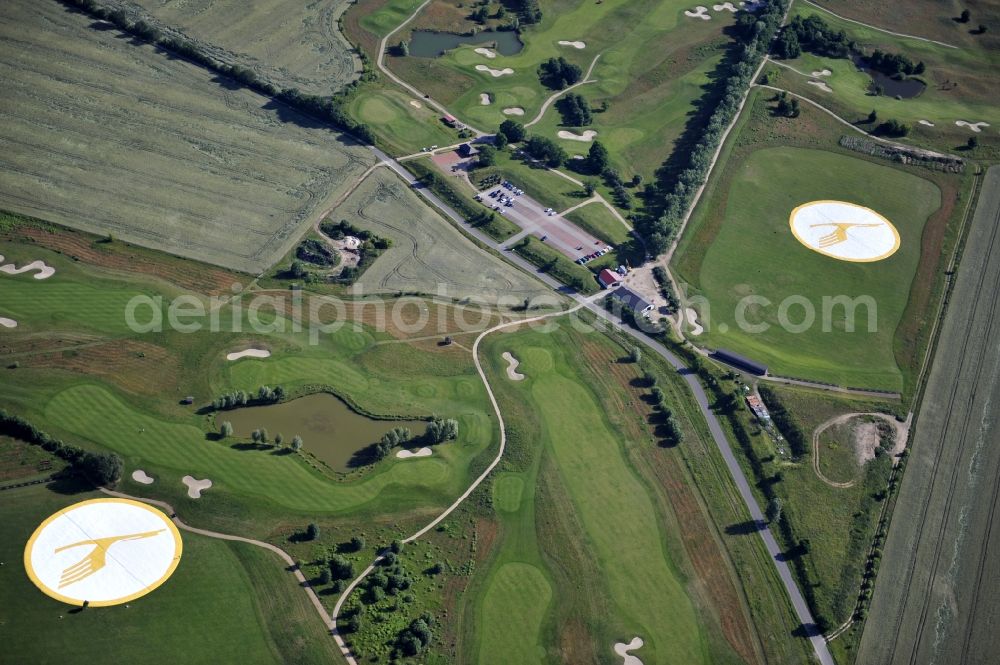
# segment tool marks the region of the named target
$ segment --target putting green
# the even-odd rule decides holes
[[[517,511],[520,506],[523,487],[523,481],[521,477],[516,475],[504,475],[497,478],[494,484],[493,492],[494,498],[494,504],[499,511],[506,512],[512,512]]]
[[[708,300],[695,304],[705,329],[698,342],[710,348],[729,348],[769,365],[772,373],[844,385],[900,391],[903,377],[893,352],[894,333],[900,323],[919,262],[924,223],[941,205],[940,190],[933,183],[898,169],[831,152],[783,147],[755,151],[733,173],[724,213],[715,238],[706,251],[686,246],[684,252],[705,251],[694,289]],[[899,247],[891,256],[875,262],[845,262],[820,253],[800,243],[790,229],[789,217],[798,206],[820,200],[846,201],[878,212],[898,229]],[[851,331],[847,307],[837,304],[839,296],[854,300],[854,327]]]

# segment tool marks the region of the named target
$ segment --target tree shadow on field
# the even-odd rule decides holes
[[[232,78],[219,73],[215,73],[210,80],[226,90],[234,91],[242,89],[246,87]]]
[[[256,443],[248,442],[241,442],[239,443],[233,443],[230,447],[235,450],[242,451],[262,451],[271,450],[272,448],[271,444]]]
[[[737,523],[726,526],[724,530],[727,535],[751,535],[759,532],[766,528],[766,522],[755,520],[749,520]]]
[[[260,107],[264,110],[273,113],[281,122],[298,125],[298,126],[313,129],[331,129],[331,124],[306,115],[298,111],[286,104],[274,99],[267,99],[269,100]]]
[[[808,638],[824,634],[823,632],[817,624],[813,623],[802,623],[791,632],[792,636],[800,638]]]
[[[46,489],[55,493],[69,496],[81,493],[90,492],[96,489],[93,484],[81,476],[74,473],[67,469],[54,478],[51,482],[45,484]]]

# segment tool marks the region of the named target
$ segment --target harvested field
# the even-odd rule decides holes
[[[482,253],[461,232],[424,204],[395,174],[383,169],[375,171],[329,216],[335,220],[345,219],[351,224],[392,240],[392,247],[383,253],[365,272],[355,285],[365,293],[410,292],[438,293],[451,298],[495,298],[502,295],[514,298],[513,303],[548,291],[540,283],[498,259]]]
[[[351,184],[373,159],[364,148],[273,101],[241,89],[190,64],[167,58],[150,47],[125,41],[117,31],[92,29],[88,18],[67,12],[59,4],[13,0],[0,6],[0,69],[8,91],[0,105],[0,167],[5,173],[0,190],[0,207],[100,234],[112,233],[122,239],[246,272],[260,272],[284,254],[305,226]]]
[[[209,43],[232,54],[237,62],[269,76],[283,88],[296,87],[308,94],[327,95],[343,87],[359,77],[362,70],[360,60],[354,55],[352,46],[341,32],[338,23],[340,17],[351,3],[346,0],[323,0],[305,3],[295,0],[270,0],[247,3],[243,0],[196,0],[192,2],[172,2],[168,0],[134,0],[166,26],[178,28],[189,37]]]
[[[941,332],[937,355],[930,372],[893,521],[888,534],[883,560],[893,564],[884,566],[877,583],[857,662],[862,663],[984,663],[995,661],[995,632],[1000,604],[990,582],[1000,563],[997,539],[992,530],[1000,520],[1000,449],[997,445],[997,405],[1000,401],[1000,355],[996,292],[1000,287],[1000,170],[994,167],[987,174]]]

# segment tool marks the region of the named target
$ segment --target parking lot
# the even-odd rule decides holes
[[[523,230],[504,242],[504,247],[511,247],[527,235],[534,235],[570,258],[576,260],[607,248],[606,244],[581,229],[567,220],[555,211],[540,204],[518,188],[515,183],[506,182],[483,190],[478,194],[482,204],[509,219]]]

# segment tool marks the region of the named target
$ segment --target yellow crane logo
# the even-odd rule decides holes
[[[879,227],[884,225],[872,223],[870,224],[845,222],[832,222],[828,223],[811,224],[809,228],[814,228],[831,226],[835,229],[828,234],[818,238],[819,247],[824,248],[829,247],[844,242],[848,240],[848,229],[860,227]]]
[[[99,571],[106,566],[107,551],[113,545],[119,542],[143,539],[151,537],[163,532],[163,529],[146,532],[86,540],[56,548],[54,554],[69,549],[89,545],[95,546],[83,559],[64,570],[61,576],[59,584],[60,589],[80,581]]]

